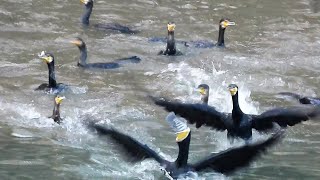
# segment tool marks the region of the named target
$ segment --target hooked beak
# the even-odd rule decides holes
[[[69,42],[77,46],[81,46],[82,44],[82,42],[78,40],[73,40]]]
[[[221,25],[224,29],[225,28],[229,26],[233,26],[236,25],[235,22],[230,21],[226,20],[222,22],[221,21]]]

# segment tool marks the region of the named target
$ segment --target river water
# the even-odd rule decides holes
[[[91,24],[115,22],[125,24],[142,31],[138,34],[128,35],[100,31],[91,27],[84,30],[78,21],[83,9],[79,1],[1,0],[0,5],[0,43],[1,55],[0,62],[0,179],[164,179],[158,165],[152,159],[135,164],[126,163],[114,144],[107,140],[100,138],[86,129],[84,123],[90,119],[114,127],[142,141],[170,160],[174,160],[178,151],[174,135],[164,120],[167,113],[154,105],[146,98],[145,93],[173,98],[189,102],[198,102],[199,96],[193,89],[201,83],[206,83],[211,87],[209,104],[222,111],[230,112],[232,108],[231,99],[226,86],[231,83],[237,83],[240,89],[240,105],[244,112],[257,114],[273,107],[292,105],[297,103],[277,98],[276,93],[283,91],[289,91],[316,97],[319,85],[320,23],[320,2],[316,0],[277,0],[261,1],[257,0],[237,1],[228,0],[200,1],[178,0],[138,0],[126,1],[122,0],[96,1],[91,19]],[[199,173],[197,179],[320,179],[320,123],[314,120],[289,128],[283,141],[249,166],[228,177],[217,173]],[[157,56],[157,52],[165,48],[165,44],[149,42],[149,37],[166,37],[166,23],[173,20],[176,24],[176,40],[207,40],[216,42],[218,34],[218,23],[221,17],[228,17],[237,24],[226,30],[226,48],[196,49],[177,46],[185,55],[176,57]],[[57,81],[69,85],[73,91],[65,94],[66,98],[62,104],[61,114],[65,122],[60,126],[55,124],[47,117],[51,115],[53,106],[53,96],[32,90],[40,84],[47,81],[47,67],[36,55],[43,50],[51,52],[55,55]],[[192,134],[190,162],[194,162],[212,152],[218,152],[234,145],[228,143],[225,132],[216,132],[207,128],[195,129],[191,124]],[[142,58],[141,63],[128,65],[119,69],[103,71],[82,70],[76,66],[80,51],[68,41],[78,36],[83,38],[87,44],[90,62],[107,62],[118,58],[136,55]],[[254,132],[253,140],[263,139],[268,136]]]

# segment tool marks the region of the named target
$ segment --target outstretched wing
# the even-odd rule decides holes
[[[227,127],[226,121],[227,119],[227,115],[223,113],[219,112],[214,108],[204,104],[188,104],[176,102],[171,102],[163,99],[152,97],[152,98],[157,105],[164,107],[167,111],[172,112],[172,110],[175,114],[180,116],[186,119],[189,123],[193,124],[195,123],[197,128],[201,127],[203,125],[209,126],[218,130],[222,131],[226,129]]]
[[[295,106],[282,108],[278,108],[272,109],[263,113],[259,115],[252,116],[253,128],[257,129],[258,130],[267,130],[272,128],[273,127],[273,123],[278,123],[281,127],[294,126],[294,125],[310,119],[318,117],[320,114],[320,107],[316,106],[308,105],[305,106]]]
[[[267,150],[271,146],[278,142],[283,136],[283,132],[279,131],[268,139],[264,141],[245,145],[240,147],[228,149],[217,154],[213,154],[205,159],[200,161],[192,166],[196,171],[202,171],[208,169],[214,170],[214,171],[225,174],[229,174],[233,172],[237,169],[247,166],[256,158]]]
[[[151,149],[146,145],[142,144],[133,138],[118,131],[114,129],[110,128],[103,127],[99,125],[94,124],[90,124],[91,127],[97,130],[97,132],[101,135],[106,135],[110,137],[113,141],[120,145],[125,152],[124,155],[126,155],[133,162],[141,161],[148,158],[152,158],[154,159],[161,164],[165,161],[164,159],[159,156],[156,152]]]

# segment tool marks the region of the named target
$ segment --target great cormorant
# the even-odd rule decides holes
[[[164,55],[173,56],[182,55],[182,53],[178,50],[176,48],[174,36],[174,31],[176,26],[175,23],[171,22],[170,21],[167,25],[168,34],[167,38],[167,42],[166,49],[165,51],[161,50],[158,54],[159,55]]]
[[[182,44],[187,47],[204,48],[211,48],[216,46],[219,47],[223,47],[225,46],[224,39],[225,31],[228,26],[232,26],[235,25],[235,22],[233,22],[226,18],[222,18],[219,22],[219,32],[218,39],[217,43],[213,43],[209,41],[205,40],[189,41],[191,42],[185,41],[174,41],[177,43]],[[151,42],[164,42],[169,38],[152,38],[148,40]]]
[[[39,55],[38,53],[39,58],[40,58],[48,65],[49,77],[49,85],[48,83],[44,83],[42,84],[37,88],[34,90],[42,90],[48,93],[58,93],[62,91],[66,88],[66,85],[59,83],[56,82],[55,73],[54,57],[53,54],[42,51]]]
[[[302,104],[307,104],[320,105],[320,98],[312,97],[303,96],[295,93],[287,92],[282,92],[278,94],[286,96],[288,96],[293,98],[297,100]]]
[[[107,24],[96,24],[93,26],[99,29],[116,31],[127,34],[133,34],[138,32],[134,30],[131,30],[130,28],[117,23],[111,23]],[[83,25],[88,26],[89,24],[89,19],[92,12],[94,1],[95,0],[80,0],[80,2],[84,4],[84,12],[82,16],[81,17],[81,21]]]
[[[273,128],[275,123],[282,127],[292,126],[303,121],[309,120],[310,118],[314,118],[320,116],[320,107],[314,106],[310,106],[275,108],[267,111],[259,115],[255,115],[247,114],[243,113],[239,106],[238,97],[238,86],[234,84],[230,84],[228,87],[231,94],[232,95],[233,107],[232,113],[223,113],[218,111],[213,107],[209,106],[205,104],[191,104],[175,102],[171,102],[164,99],[152,97],[156,104],[164,107],[167,111],[176,113],[175,114],[184,118],[192,124],[195,123],[197,128],[201,127],[203,125],[209,126],[219,131],[228,130],[228,138],[240,137],[245,140],[250,140],[252,135],[252,128],[253,128],[259,131],[264,131],[269,130]]]
[[[219,22],[219,31],[218,40],[216,44],[213,43],[208,41],[203,40],[193,41],[192,41],[189,43],[186,44],[192,47],[201,48],[210,48],[215,46],[219,47],[223,47],[225,46],[224,39],[225,31],[228,26],[232,26],[236,24],[235,23],[230,21],[230,20],[226,18],[222,18]]]
[[[201,172],[207,170],[214,171],[228,175],[238,169],[246,166],[262,153],[266,151],[267,148],[273,145],[281,139],[283,132],[279,132],[271,136],[269,139],[262,141],[233,148],[228,149],[219,153],[211,154],[205,158],[193,164],[188,163],[189,152],[189,148],[191,137],[191,131],[184,121],[180,121],[180,119],[170,119],[169,123],[176,134],[176,140],[179,150],[177,159],[173,162],[168,161],[146,145],[128,135],[122,133],[112,128],[103,127],[103,126],[95,124],[91,124],[91,128],[93,127],[101,135],[107,135],[124,150],[124,155],[132,162],[138,162],[150,158],[156,160],[161,166],[166,176],[171,179],[176,179],[182,176],[187,176],[187,172]]]
[[[134,63],[138,63],[142,60],[140,58],[136,56],[132,56],[127,58],[123,58],[112,61],[114,62],[100,63],[87,63],[87,50],[85,42],[80,38],[76,38],[75,40],[71,41],[71,43],[76,45],[79,48],[80,52],[80,58],[77,65],[80,67],[86,68],[90,68],[109,69],[113,69],[121,67],[124,63],[125,64],[129,62]]]
[[[62,122],[62,118],[60,116],[60,105],[63,99],[65,99],[65,97],[63,96],[59,96],[59,95],[55,97],[54,100],[54,107],[52,116],[49,117],[52,118],[54,121],[55,122],[59,124]]]

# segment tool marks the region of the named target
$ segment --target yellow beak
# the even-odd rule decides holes
[[[190,128],[187,129],[181,132],[177,133],[176,140],[176,142],[180,142],[184,140],[189,134],[190,132]]]
[[[77,46],[81,46],[82,42],[78,40],[74,40],[69,42]]]
[[[81,3],[86,4],[85,0],[80,0]]]
[[[221,25],[223,28],[227,28],[225,27],[236,25],[235,22],[227,21],[228,20],[221,22]]]
[[[65,100],[65,97],[63,96],[58,96],[54,98],[56,99],[55,100],[56,104],[60,104],[61,103],[64,98]]]
[[[230,88],[229,90],[232,96],[234,96],[237,92],[238,90],[235,86],[234,88]]]
[[[41,59],[45,61],[47,63],[51,63],[52,61],[52,57],[48,56],[49,57],[41,57]]]
[[[171,32],[175,30],[175,26],[177,25],[173,24],[168,24],[167,27],[169,32]]]
[[[206,95],[206,92],[204,88],[201,87],[196,90],[202,95]]]

